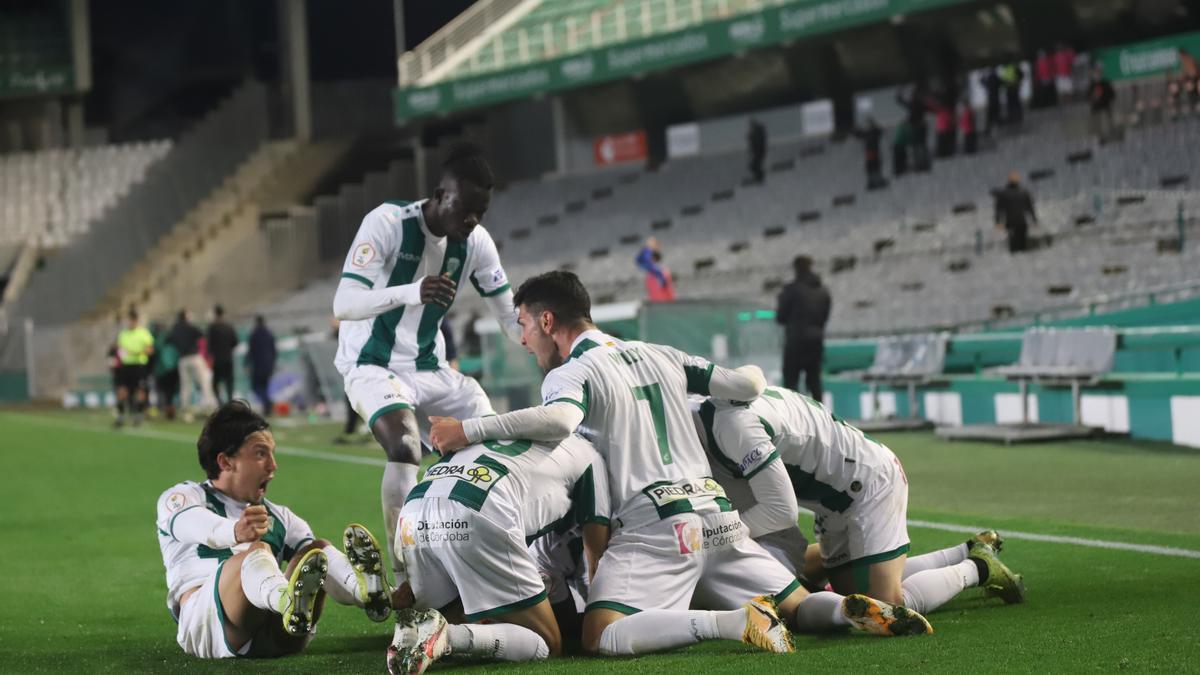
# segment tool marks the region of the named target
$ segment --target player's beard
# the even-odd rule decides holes
[[[542,368],[544,374],[548,374],[553,370],[560,366],[564,363],[564,359],[556,347],[552,352],[547,355],[546,360],[546,365]]]

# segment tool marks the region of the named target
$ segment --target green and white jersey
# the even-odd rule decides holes
[[[711,455],[736,480],[747,480],[777,459],[784,463],[800,506],[815,511],[822,509],[840,513],[851,507],[864,488],[888,466],[898,461],[892,451],[834,415],[814,400],[783,388],[768,387],[758,399],[749,403],[710,399],[701,405],[700,414]]]
[[[573,434],[555,445],[526,441],[490,441],[474,445],[447,455],[427,469],[421,480],[408,495],[406,502],[436,497],[458,502],[504,527],[521,529],[529,542],[548,532],[563,531],[576,524],[593,523],[608,524],[611,510],[607,475],[603,460],[589,441]]]
[[[714,364],[670,347],[640,342],[624,342],[593,329],[578,336],[566,362],[549,373],[542,385],[543,404],[568,402],[581,408],[585,416],[581,426],[594,435],[594,444],[608,465],[614,512],[622,527],[637,527],[682,512],[726,511],[732,509],[721,487],[711,478],[708,462],[694,430],[687,398],[688,392],[707,394]]]
[[[216,571],[218,565],[233,555],[245,549],[250,544],[238,544],[228,548],[213,549],[206,545],[178,540],[175,527],[177,519],[183,514],[195,509],[204,509],[230,522],[230,528],[240,518],[248,504],[234,500],[213,487],[210,481],[201,482],[183,481],[164,491],[157,500],[157,533],[166,573],[168,592],[167,604],[173,615],[177,614],[179,596],[185,591],[199,586]],[[298,549],[315,538],[309,524],[286,507],[263,499],[263,504],[270,514],[269,531],[260,539],[269,545],[276,559],[281,565],[292,557]]]
[[[458,284],[460,293],[468,281],[484,298],[499,294],[510,288],[494,242],[485,227],[477,226],[465,242],[432,235],[423,220],[422,207],[426,200],[415,202],[386,202],[365,216],[346,259],[341,277],[357,280],[372,289],[412,284],[425,276],[446,274]],[[408,305],[398,307],[372,319],[341,322],[339,332],[339,344],[335,364],[343,376],[357,365],[375,365],[395,371],[436,370],[445,365],[445,345],[439,328],[448,309],[437,305]]]

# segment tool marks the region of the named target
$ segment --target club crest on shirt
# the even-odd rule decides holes
[[[370,243],[363,243],[355,247],[352,263],[355,267],[364,268],[375,258],[376,254],[375,250]]]
[[[166,502],[166,506],[167,510],[173,512],[178,511],[186,505],[187,501],[187,497],[182,493],[178,492],[174,492],[167,497]]]

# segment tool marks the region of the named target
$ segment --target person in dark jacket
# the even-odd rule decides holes
[[[747,138],[748,148],[750,157],[749,166],[754,182],[761,184],[764,180],[764,171],[763,167],[766,151],[767,140],[765,126],[756,119],[752,118],[749,123]]]
[[[865,166],[868,190],[877,189],[887,186],[887,181],[883,178],[882,167],[881,143],[883,135],[883,131],[873,117],[868,117],[865,125],[862,129],[856,128],[851,132],[864,144]]]
[[[200,403],[200,413],[206,415],[217,406],[212,391],[212,373],[200,349],[200,343],[205,334],[192,323],[190,313],[186,310],[181,310],[171,331],[168,339],[175,345],[179,353],[180,397],[180,407],[183,412],[185,421],[191,421],[196,408],[194,404],[193,391],[197,390]]]
[[[995,68],[989,68],[983,77],[982,84],[986,93],[986,121],[985,132],[990,134],[997,128],[1005,123],[1002,113],[1001,100],[1001,91],[1003,84]]]
[[[1093,69],[1093,76],[1089,87],[1090,121],[1092,130],[1101,144],[1114,140],[1115,134],[1115,123],[1112,109],[1115,98],[1115,92],[1111,84],[1104,75],[1102,67],[1098,64]]]
[[[812,259],[806,256],[798,256],[794,261],[795,280],[784,287],[778,298],[776,321],[785,327],[785,342],[783,358],[783,378],[785,388],[798,391],[799,373],[805,371],[806,386],[814,400],[821,401],[823,397],[821,373],[825,327],[832,307],[830,293],[812,269]]]
[[[249,337],[246,364],[250,372],[251,385],[255,394],[263,405],[264,417],[272,412],[272,403],[269,390],[269,383],[274,371],[277,357],[275,337],[265,325],[265,319],[260,315],[255,317],[255,328]]]
[[[1009,176],[1008,184],[1002,189],[994,192],[995,204],[995,218],[998,229],[1007,231],[1010,254],[1028,250],[1028,231],[1030,223],[1037,226],[1037,219],[1031,195],[1020,183],[1019,172],[1013,171]]]
[[[213,392],[220,404],[227,403],[233,399],[234,374],[233,365],[233,352],[239,341],[235,330],[224,318],[224,308],[217,304],[214,308],[214,319],[207,329],[207,347],[213,363]],[[223,383],[226,392],[225,399],[221,398],[220,390]]]

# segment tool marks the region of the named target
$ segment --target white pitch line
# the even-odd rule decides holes
[[[1032,533],[1004,530],[1003,535],[1006,539],[1023,540],[1072,545],[1112,550],[1119,550],[1182,558],[1200,559],[1200,551],[1171,547]],[[384,459],[339,454],[304,448],[281,446],[276,448],[279,454],[345,463],[383,467],[387,464]],[[909,519],[908,525],[920,528],[973,534],[988,528]],[[127,429],[120,433],[144,437],[191,444],[195,442],[191,437],[168,432],[145,429]],[[55,426],[68,426],[77,430],[110,433],[108,429],[48,419],[32,415],[11,415],[24,420]]]
[[[386,465],[386,461],[380,458],[376,458],[352,455],[346,455],[305,448],[286,446],[277,446],[275,450],[278,454],[337,462],[382,467]],[[182,443],[194,446],[196,438],[170,432],[149,429],[127,428],[116,433],[133,436]],[[48,419],[34,415],[11,415],[25,421],[57,427],[69,427],[75,430],[103,433],[115,433],[111,430],[94,426]]]
[[[1025,540],[1073,545],[1114,550],[1121,550],[1167,556],[1200,559],[1200,551],[1180,548],[1091,539],[1067,536],[1049,535],[1004,530],[1002,534],[1005,539]],[[934,522],[909,519],[908,525],[921,528],[973,534],[988,528]]]

